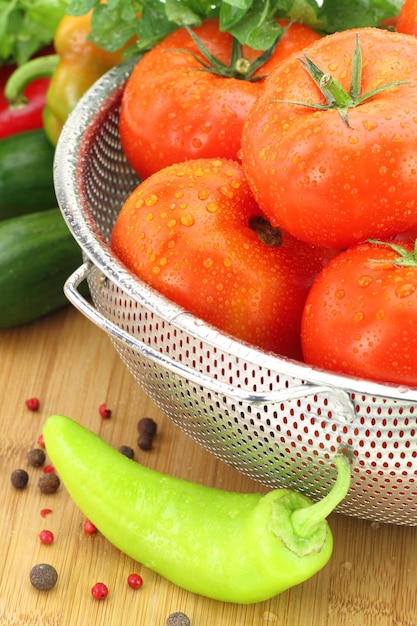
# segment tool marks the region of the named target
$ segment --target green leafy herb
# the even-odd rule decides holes
[[[276,21],[276,17],[285,17],[302,22],[325,34],[341,30],[366,26],[378,26],[384,19],[397,15],[404,0],[224,0],[132,0],[110,0],[104,5],[100,4],[100,0],[69,0],[67,12],[73,15],[80,15],[93,9],[92,31],[91,40],[99,46],[109,50],[119,49],[134,33],[138,36],[138,47],[142,50],[149,49],[174,29],[181,26],[197,26],[208,17],[218,17],[221,29],[232,33],[241,44],[246,44],[258,50],[264,50],[270,48],[283,31]]]
[[[66,12],[68,0],[0,0],[0,65],[11,64],[15,63],[19,65],[24,63],[39,50],[51,42],[58,24]]]

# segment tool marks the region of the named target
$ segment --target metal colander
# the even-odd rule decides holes
[[[417,526],[417,390],[372,382],[322,371],[254,348],[228,336],[175,305],[133,276],[113,255],[108,244],[113,224],[126,197],[139,182],[121,150],[118,131],[118,113],[124,85],[135,62],[133,58],[111,71],[91,88],[79,103],[64,127],[56,150],[55,179],[57,198],[65,220],[83,252],[85,263],[66,281],[65,292],[70,301],[91,320],[108,333],[119,355],[134,377],[160,408],[182,429],[214,455],[250,477],[270,487],[288,487],[317,499],[328,492],[335,478],[335,469],[332,458],[341,446],[349,448],[353,454],[351,490],[336,511],[349,515],[375,521]],[[87,278],[93,303],[80,296],[78,286]]]

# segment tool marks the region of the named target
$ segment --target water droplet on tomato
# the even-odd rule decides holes
[[[158,196],[155,194],[150,194],[145,198],[145,202],[146,206],[154,206],[158,201]]]
[[[354,318],[353,319],[355,323],[359,323],[360,322],[364,319],[364,315],[362,311],[359,311],[354,314]]]
[[[228,257],[226,257],[223,262],[226,267],[230,267],[232,264],[232,260]]]
[[[357,282],[358,286],[358,287],[365,288],[369,286],[372,282],[372,277],[368,275],[364,275],[364,276],[359,277]]]
[[[207,269],[211,268],[213,266],[214,262],[212,258],[208,258],[203,261],[203,266]]]
[[[378,124],[376,120],[364,120],[363,123],[364,128],[369,131],[374,129],[377,128]]]
[[[197,137],[193,137],[192,142],[191,141],[193,148],[198,149],[200,149],[201,148],[203,144],[201,140]]]
[[[191,214],[185,214],[183,215],[182,215],[180,220],[182,225],[188,227],[192,226],[195,222],[194,216]]]
[[[206,205],[206,210],[210,213],[214,213],[217,211],[218,207],[217,203],[211,202]]]
[[[345,291],[341,289],[338,289],[335,294],[335,297],[340,300],[344,298],[345,294]]]
[[[206,200],[209,196],[209,191],[205,189],[198,191],[198,196],[200,200]]]
[[[396,288],[395,294],[400,298],[404,298],[408,297],[413,294],[416,290],[416,285],[413,283],[403,283]]]

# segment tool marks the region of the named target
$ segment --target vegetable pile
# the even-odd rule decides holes
[[[260,348],[329,369],[388,382],[417,384],[416,370],[413,326],[415,257],[413,251],[417,206],[413,192],[416,173],[416,85],[414,66],[416,43],[413,30],[417,10],[415,0],[376,0],[365,3],[348,0],[201,1],[69,0],[54,31],[54,50],[41,62],[34,58],[19,67],[12,82],[17,100],[32,80],[50,76],[43,108],[43,129],[53,146],[78,99],[104,72],[130,54],[138,54],[138,61],[125,89],[120,118],[122,148],[142,181],[121,212],[110,243],[121,260],[144,280],[182,306],[231,335]],[[368,276],[374,308],[366,304],[360,288],[351,302],[350,273],[322,282],[343,255],[358,246],[368,245],[370,257],[360,276]],[[389,270],[393,284],[404,283],[398,307],[390,306],[379,273]],[[7,208],[7,219],[33,211],[28,207]],[[4,325],[26,323],[26,316],[7,316]],[[49,199],[44,208],[53,208]]]
[[[122,102],[119,125],[123,151],[142,181],[126,202],[116,222],[111,242],[114,253],[139,277],[184,308],[231,335],[260,348],[324,368],[379,381],[417,385],[417,256],[412,252],[417,223],[417,202],[414,191],[417,174],[417,82],[415,76],[416,38],[407,32],[365,25],[333,33],[328,12],[335,3],[325,2],[311,13],[303,25],[282,19],[273,21],[280,33],[270,49],[260,53],[248,45],[253,36],[231,28],[234,36],[221,30],[227,10],[225,1],[216,17],[206,17],[199,26],[178,28],[140,58],[127,83]],[[407,12],[417,16],[416,3],[405,2],[398,23],[403,24]],[[356,247],[367,246],[359,264]],[[392,247],[394,239],[404,239],[402,246]],[[341,266],[342,255],[350,256]]]

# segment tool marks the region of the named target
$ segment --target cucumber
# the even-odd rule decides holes
[[[30,131],[24,131],[7,137],[0,140],[0,221],[16,216],[53,208],[57,206],[53,180],[53,171],[54,149],[42,128]]]
[[[0,222],[0,328],[8,328],[18,326],[37,319],[66,305],[68,301],[63,292],[63,286],[66,279],[82,262],[81,250],[69,230],[58,208],[47,210],[17,217]]]

